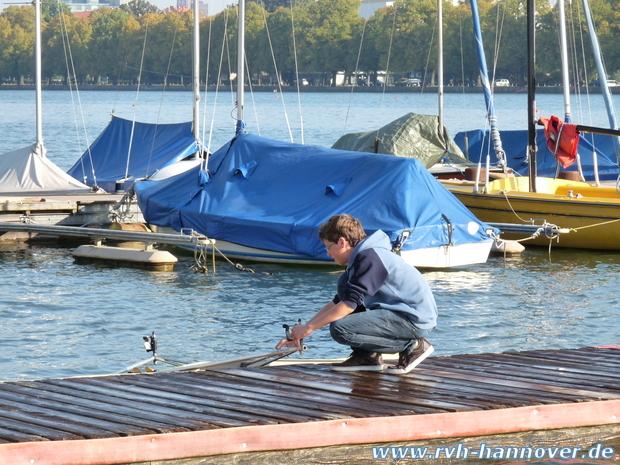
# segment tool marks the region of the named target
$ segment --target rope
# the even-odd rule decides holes
[[[506,200],[508,205],[513,213],[518,219],[524,223],[531,223],[532,220],[526,220],[520,217],[516,212],[512,206],[509,199],[507,195],[507,192],[502,190],[503,191],[500,191],[504,196]]]
[[[190,267],[190,270],[196,273],[207,273],[208,269],[206,265],[207,257],[207,251],[208,247],[211,247],[212,254],[211,255],[213,274],[215,274],[216,264],[216,252],[231,265],[237,270],[255,274],[256,272],[252,269],[246,267],[239,263],[235,263],[228,258],[213,242],[209,246],[205,245],[195,246],[194,253],[195,264]],[[268,272],[263,272],[260,274],[269,275],[273,274]]]
[[[575,228],[570,228],[570,231],[575,232],[576,232],[582,229],[585,229],[593,227],[601,226],[614,223],[620,221],[620,219],[614,219],[616,220],[612,220],[603,222],[579,227]]]

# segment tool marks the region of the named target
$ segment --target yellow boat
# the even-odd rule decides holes
[[[529,192],[529,177],[511,177],[492,181],[487,185],[486,194],[481,187],[479,192],[474,192],[473,183],[465,181],[442,180],[442,184],[452,193],[481,220],[488,223],[506,223],[539,224],[544,220],[570,232],[552,238],[542,235],[535,239],[526,241],[528,244],[547,245],[569,248],[611,250],[620,250],[620,195],[614,187],[594,187],[587,183],[568,180],[536,177],[536,192]],[[513,234],[505,234],[505,239],[524,239]]]

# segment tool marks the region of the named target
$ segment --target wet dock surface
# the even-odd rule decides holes
[[[217,371],[177,372],[8,382],[0,383],[0,452],[3,444],[14,443],[109,438],[234,428],[249,426],[276,425],[335,420],[357,419],[505,409],[538,405],[582,403],[620,399],[620,351],[615,348],[585,348],[437,357],[430,357],[408,375],[391,375],[379,373],[338,373],[330,371],[328,365],[294,365],[263,368],[222,369]]]

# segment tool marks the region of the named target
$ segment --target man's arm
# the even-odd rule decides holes
[[[327,304],[314,316],[305,324],[297,325],[293,326],[290,335],[292,341],[283,339],[276,345],[276,349],[280,349],[284,347],[296,347],[301,349],[301,340],[310,335],[313,331],[342,318],[353,312],[353,309],[342,302],[336,304],[332,301]]]

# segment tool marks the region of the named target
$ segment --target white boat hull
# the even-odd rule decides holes
[[[472,243],[413,250],[401,252],[401,255],[406,262],[418,268],[435,268],[439,269],[483,263],[487,260],[494,240],[490,239],[484,242]],[[230,259],[284,264],[307,265],[332,265],[337,266],[333,260],[327,258],[323,259],[253,248],[221,240],[216,240],[216,249]],[[153,224],[152,228],[155,232],[172,233],[173,229],[156,227]],[[207,251],[212,249],[207,245]],[[185,246],[181,247],[190,248]]]

